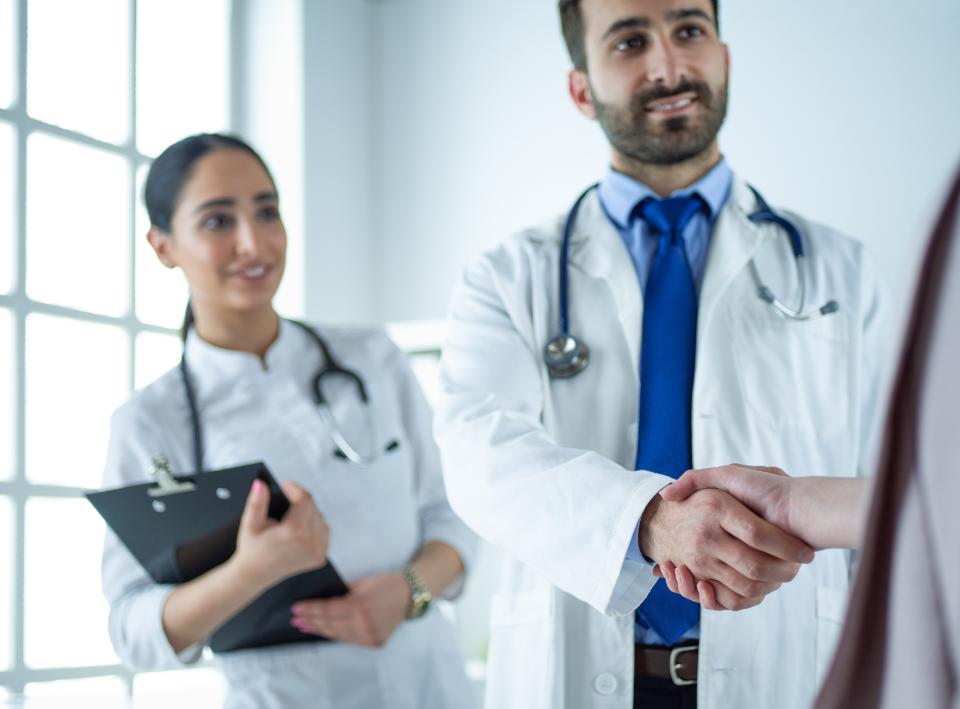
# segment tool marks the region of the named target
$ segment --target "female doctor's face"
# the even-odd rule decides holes
[[[276,189],[270,177],[256,159],[243,150],[215,149],[197,161],[190,177],[181,189],[171,222],[171,232],[167,234],[153,227],[148,238],[162,263],[169,267],[180,267],[188,280],[193,307],[240,313],[272,307],[271,301],[279,286],[285,265],[286,233],[280,216]]]

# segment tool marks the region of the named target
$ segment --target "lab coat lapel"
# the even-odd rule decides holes
[[[698,329],[698,339],[702,336],[720,298],[742,269],[746,267],[757,251],[764,237],[762,230],[750,221],[748,215],[755,210],[755,198],[746,183],[734,176],[730,197],[720,214],[711,236],[701,290]]]
[[[601,206],[598,194],[595,190],[584,200],[571,238],[570,253],[570,266],[574,272],[578,270],[590,277],[602,280],[607,284],[613,296],[623,337],[630,353],[631,361],[638,364],[632,371],[636,386],[639,386],[639,370],[642,317],[642,299],[637,276],[629,253],[622,239]],[[576,286],[573,278],[571,289],[571,301],[577,297],[573,292]]]
[[[570,261],[571,269],[605,282],[610,289],[616,304],[622,334],[629,349],[631,360],[638,365],[632,372],[638,387],[643,310],[642,295],[630,255],[621,237],[603,210],[595,191],[583,203],[571,238]],[[756,253],[764,238],[763,231],[749,220],[748,216],[755,208],[755,198],[745,182],[734,176],[730,198],[719,216],[711,238],[701,291],[698,336],[703,333],[723,292]],[[577,297],[573,293],[577,284],[571,282],[571,301]]]

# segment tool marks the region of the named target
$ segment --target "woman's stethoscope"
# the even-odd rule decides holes
[[[551,378],[569,378],[584,370],[590,361],[589,347],[569,332],[569,287],[568,283],[569,249],[573,228],[580,206],[589,193],[599,185],[595,184],[585,190],[576,200],[567,217],[564,226],[559,269],[559,334],[548,341],[543,350],[543,359]],[[756,198],[758,209],[747,217],[754,223],[772,223],[781,227],[789,239],[794,257],[800,289],[799,305],[796,309],[791,308],[778,299],[770,288],[763,283],[754,260],[750,260],[750,268],[757,285],[757,293],[760,299],[769,304],[783,318],[797,322],[807,321],[836,312],[840,308],[836,300],[830,300],[819,308],[805,312],[806,286],[802,265],[805,253],[800,232],[790,221],[773,211],[758,191],[751,186],[751,190]]]
[[[291,320],[314,340],[322,355],[322,366],[313,377],[312,385],[318,410],[329,434],[336,446],[335,455],[358,465],[366,465],[375,461],[379,455],[372,445],[370,452],[362,453],[348,442],[334,416],[321,386],[325,378],[339,376],[348,379],[356,389],[366,415],[366,426],[372,436],[372,440],[377,441],[376,430],[366,388],[362,379],[357,373],[340,365],[332,356],[328,346],[315,329],[304,323]],[[179,365],[182,382],[190,410],[193,439],[195,470],[202,473],[203,453],[202,433],[195,393],[190,381],[186,358],[185,346]],[[397,440],[390,440],[384,451],[391,451],[399,447]]]

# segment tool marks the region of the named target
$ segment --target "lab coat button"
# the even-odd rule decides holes
[[[609,673],[601,673],[595,677],[594,684],[594,688],[597,693],[601,695],[610,695],[617,691],[618,682],[615,676]]]

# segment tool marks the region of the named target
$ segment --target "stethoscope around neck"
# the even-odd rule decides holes
[[[366,416],[366,428],[375,444],[378,439],[366,387],[358,373],[343,366],[333,357],[327,344],[315,329],[303,322],[290,320],[305,331],[316,344],[322,357],[322,363],[312,380],[312,389],[319,414],[336,447],[333,455],[359,465],[368,465],[379,458],[380,452],[373,447],[363,453],[348,441],[334,416],[322,386],[324,378],[343,377],[354,386]],[[199,473],[203,471],[203,461],[204,455],[202,430],[195,392],[190,380],[184,336],[184,347],[179,365],[182,382],[190,412],[195,470]],[[385,447],[384,452],[396,449],[400,444],[392,439]]]
[[[564,224],[559,267],[559,333],[548,341],[543,348],[543,359],[551,378],[570,378],[584,370],[590,362],[590,350],[585,342],[571,334],[569,318],[569,251],[572,234],[578,212],[584,200],[599,184],[589,186],[577,199],[568,214]],[[749,267],[757,286],[757,294],[760,299],[771,306],[782,318],[796,322],[808,321],[839,311],[838,301],[830,300],[818,308],[805,311],[807,287],[803,266],[805,252],[800,232],[792,222],[773,211],[759,192],[750,186],[757,203],[757,209],[747,217],[753,224],[770,223],[780,226],[789,240],[794,259],[800,291],[799,302],[797,308],[791,308],[776,297],[772,289],[763,282],[753,258],[749,261]]]

